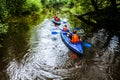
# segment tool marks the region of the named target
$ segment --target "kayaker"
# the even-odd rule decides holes
[[[54,21],[58,21],[61,20],[57,17],[56,13],[53,18],[56,20]]]
[[[57,17],[56,16],[55,21],[59,21],[61,19]]]
[[[71,43],[78,43],[80,41],[80,37],[77,35],[77,31],[75,30],[74,29],[72,36],[71,41],[70,39]]]
[[[56,19],[57,15],[56,17],[56,13],[53,18]]]
[[[68,32],[69,31],[66,24],[65,26],[64,24],[63,31]]]

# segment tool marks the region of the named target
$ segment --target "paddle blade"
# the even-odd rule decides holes
[[[58,34],[58,32],[52,31],[51,34]]]
[[[91,48],[92,46],[93,45],[87,42],[83,42],[83,46],[87,48]]]

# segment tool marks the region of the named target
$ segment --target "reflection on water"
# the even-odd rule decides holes
[[[77,55],[73,52],[68,49],[64,44],[61,39],[60,34],[56,34],[56,35],[51,34],[52,29],[54,28],[54,24],[49,20],[45,20],[42,24],[38,25],[37,29],[34,32],[31,38],[30,45],[31,45],[27,52],[24,56],[19,62],[15,59],[11,60],[7,67],[7,73],[9,76],[10,80],[115,80],[113,79],[120,80],[112,73],[116,73],[117,76],[119,74],[115,72],[118,68],[120,62],[119,60],[119,56],[116,56],[116,49],[117,51],[119,47],[118,42],[118,38],[117,36],[113,36],[107,48],[102,48],[105,40],[106,40],[107,36],[107,34],[104,29],[100,30],[98,33],[94,34],[93,38],[90,40],[92,40],[93,48],[89,49],[84,49],[85,51],[83,58]]]

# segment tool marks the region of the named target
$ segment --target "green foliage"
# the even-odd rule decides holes
[[[15,15],[19,16],[22,12],[23,8],[24,3],[25,5],[26,0],[7,0],[6,2],[6,6],[10,15]]]
[[[8,12],[6,8],[5,2],[1,0],[0,1],[0,20],[2,23],[4,19],[8,16]]]
[[[10,1],[7,0],[4,5],[5,5],[9,13],[9,15],[15,16],[13,15],[20,16],[22,13],[22,15],[25,14],[26,15],[27,13],[27,15],[33,12],[38,11],[39,11],[42,6],[43,5],[41,5],[39,0],[8,0]],[[41,11],[42,11],[42,10],[41,9]]]
[[[2,44],[4,40],[4,35],[8,33],[8,32],[11,33],[16,33],[16,35],[24,33],[23,34],[23,35],[27,33],[28,33],[31,28],[39,23],[45,18],[43,17],[45,16],[41,15],[42,10],[43,12],[42,6],[40,2],[40,0],[7,0],[3,1],[5,0],[0,0],[0,44]]]
[[[8,28],[8,25],[6,24],[0,24],[0,35],[2,33],[6,33]]]
[[[29,9],[30,9],[33,11],[40,11],[38,10],[42,11],[42,5],[40,1],[41,0],[27,0],[25,6],[24,4],[24,8]],[[31,9],[31,8],[32,8],[33,9]]]

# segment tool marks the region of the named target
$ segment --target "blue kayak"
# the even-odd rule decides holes
[[[52,22],[58,25],[59,25],[61,24],[61,20],[57,21],[56,22],[54,18],[52,18]]]
[[[61,37],[66,46],[78,54],[81,55],[83,54],[83,49],[82,44],[83,43],[79,42],[76,44],[74,44],[70,42],[70,38],[68,37],[66,32],[62,31],[61,32]]]

